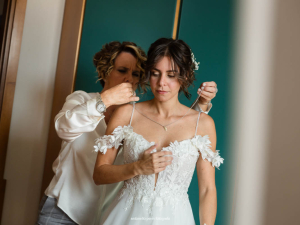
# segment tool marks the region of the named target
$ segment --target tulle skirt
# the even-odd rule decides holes
[[[104,213],[101,218],[100,224],[103,225],[159,225],[183,225],[181,224],[190,225],[195,225],[195,222],[191,206],[189,200],[187,204],[179,204],[177,208],[173,209],[171,205],[167,205],[161,208],[154,208],[152,211],[152,215],[150,216],[146,208],[143,207],[141,201],[134,201],[132,206],[125,210],[126,205],[127,193],[126,190],[124,194],[119,200],[117,195],[108,208]]]

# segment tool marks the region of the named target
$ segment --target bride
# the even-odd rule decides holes
[[[115,110],[106,130],[106,135],[96,140],[95,150],[99,151],[95,165],[93,178],[97,185],[114,183],[124,181],[123,186],[107,210],[101,218],[101,224],[109,225],[114,224],[168,224],[176,225],[189,224],[194,225],[195,223],[187,192],[195,169],[197,170],[199,193],[199,210],[200,224],[214,225],[217,207],[217,201],[215,181],[215,167],[219,167],[223,160],[216,149],[216,134],[214,121],[210,116],[187,107],[179,102],[178,97],[179,93],[183,92],[185,96],[190,97],[188,89],[195,79],[194,70],[197,65],[194,61],[191,50],[187,44],[181,40],[161,38],[152,44],[148,52],[147,71],[147,80],[141,82],[141,86],[149,82],[154,98],[148,101],[124,105]],[[124,165],[113,165],[120,145],[124,145],[123,151]]]

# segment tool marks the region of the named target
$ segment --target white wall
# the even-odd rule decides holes
[[[46,1],[36,0],[27,0],[27,4],[22,42],[15,94],[9,138],[6,164],[4,177],[7,181],[2,219],[1,225],[27,225],[35,223],[40,199],[40,192],[49,127],[57,60],[65,0],[50,0]]]

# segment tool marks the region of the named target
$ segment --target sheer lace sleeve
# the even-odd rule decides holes
[[[117,149],[123,143],[121,143],[125,136],[125,135],[130,128],[127,126],[121,127],[123,126],[119,126],[115,128],[111,135],[105,135],[101,137],[96,139],[95,142],[96,145],[94,147],[96,152],[101,151],[104,155],[107,151],[107,149],[114,147]]]
[[[202,136],[198,135],[200,136],[196,136],[192,141],[192,142],[201,154],[201,156],[203,160],[206,159],[213,164],[212,165],[212,166],[217,168],[218,170],[221,163],[222,164],[224,160],[224,159],[220,157],[219,152],[219,150],[215,150],[217,151],[215,152],[210,149],[211,145],[210,145],[211,143],[209,139],[208,135]]]

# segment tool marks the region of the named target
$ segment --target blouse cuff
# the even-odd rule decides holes
[[[96,108],[97,99],[95,98],[93,98],[87,101],[87,108],[88,116],[96,121],[98,121],[104,118],[105,117],[102,112],[101,114]]]
[[[207,114],[208,114],[212,107],[212,103],[209,103],[208,105],[208,109],[205,111],[204,112],[200,106],[199,107],[199,102],[195,102],[198,100],[196,99],[193,104],[193,106],[194,104],[193,109],[199,112],[203,112]]]
[[[201,107],[200,108],[199,104],[198,102],[197,107],[198,107],[200,112],[204,112],[204,113],[208,114],[212,107],[212,103],[209,103],[208,105],[208,109],[205,111],[203,111]],[[198,110],[197,109],[197,111],[198,111]]]

